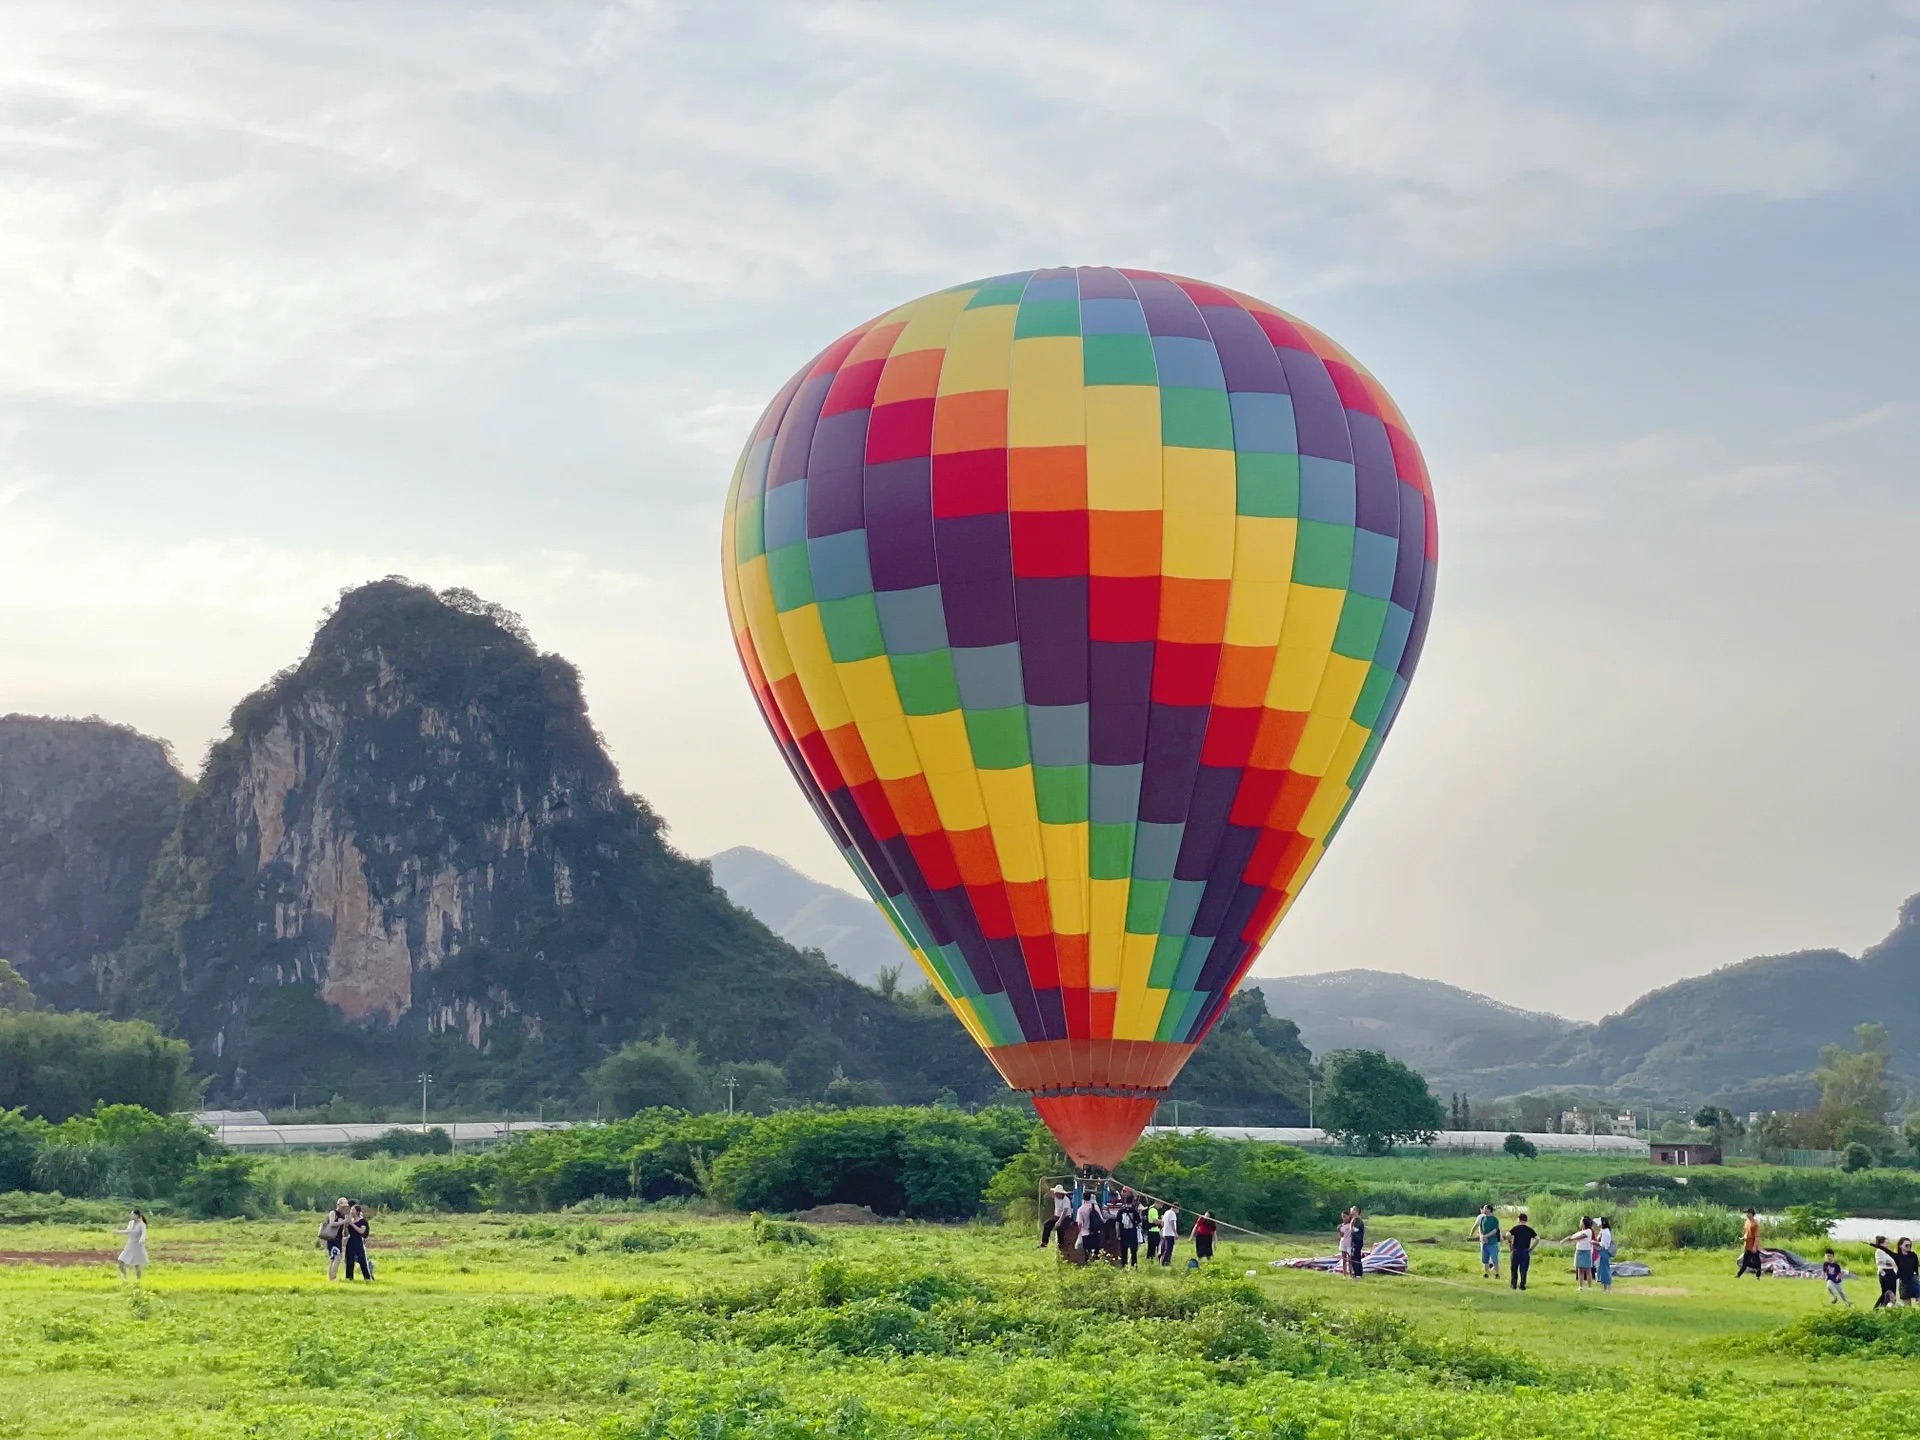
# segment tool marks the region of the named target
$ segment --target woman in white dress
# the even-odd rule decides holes
[[[142,1270],[150,1263],[146,1244],[147,1222],[141,1210],[133,1209],[125,1229],[126,1242],[117,1259],[120,1274],[124,1278],[130,1268],[136,1281],[140,1280]]]

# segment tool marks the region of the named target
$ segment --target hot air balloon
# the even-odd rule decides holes
[[[1377,382],[1324,335],[1266,303],[1211,284],[1143,270],[1083,267],[1006,274],[917,298],[843,335],[789,381],[759,420],[734,473],[724,529],[724,582],[734,637],[754,694],[796,780],[870,894],[936,989],[1011,1086],[1026,1093],[1077,1165],[1110,1169],[1123,1158],[1311,874],[1369,772],[1415,671],[1432,602],[1437,538],[1428,474],[1402,416]]]

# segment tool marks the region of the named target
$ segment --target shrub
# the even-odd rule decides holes
[[[308,1212],[325,1210],[342,1194],[370,1208],[399,1209],[407,1205],[405,1181],[420,1161],[392,1159],[356,1160],[335,1155],[275,1156],[262,1162],[260,1174],[268,1207]]]
[[[34,1163],[46,1140],[48,1128],[45,1122],[27,1117],[21,1109],[0,1110],[0,1191],[24,1191],[32,1187]]]
[[[1173,1199],[1195,1213],[1204,1209],[1245,1219],[1246,1223],[1265,1228],[1296,1229],[1330,1221],[1335,1208],[1332,1196],[1339,1187],[1337,1178],[1293,1147],[1231,1141],[1202,1134],[1155,1136],[1141,1142],[1117,1171],[1118,1178],[1153,1195]]]
[[[875,1108],[840,1111],[795,1111],[762,1119],[713,1163],[711,1187],[714,1197],[739,1210],[793,1211],[830,1203],[862,1204],[882,1214],[964,1219],[978,1211],[994,1166],[1017,1148],[1025,1133],[997,1117],[976,1117],[950,1111]],[[942,1162],[962,1169],[962,1184],[950,1183],[935,1171]]]
[[[54,1224],[84,1226],[116,1225],[124,1221],[125,1211],[116,1204],[70,1198],[57,1193],[16,1191],[0,1193],[0,1224]]]
[[[713,1113],[679,1118],[669,1127],[635,1145],[628,1155],[629,1187],[632,1197],[650,1201],[707,1194],[714,1162],[755,1125],[752,1116]]]
[[[250,1157],[230,1153],[213,1156],[203,1156],[181,1182],[175,1195],[176,1202],[200,1218],[226,1218],[258,1214],[263,1207],[265,1195],[258,1171],[258,1162]]]
[[[1858,1172],[1872,1168],[1875,1161],[1874,1152],[1865,1144],[1857,1141],[1847,1145],[1844,1152],[1842,1166],[1843,1170],[1849,1173]]]
[[[1768,1348],[1811,1358],[1842,1356],[1920,1358],[1920,1310],[1890,1308],[1878,1310],[1844,1308],[1813,1313],[1767,1335],[1762,1343]]]
[[[1784,1223],[1780,1228],[1786,1235],[1827,1240],[1830,1235],[1833,1223],[1842,1217],[1836,1209],[1822,1202],[1787,1206]]]
[[[353,1142],[348,1151],[353,1158],[362,1160],[384,1155],[394,1157],[422,1155],[446,1155],[452,1153],[453,1143],[450,1134],[439,1126],[426,1130],[391,1127],[376,1139]]]
[[[1672,1206],[1657,1202],[1644,1202],[1629,1209],[1615,1219],[1614,1228],[1621,1247],[1664,1250],[1723,1248],[1740,1243],[1741,1219],[1735,1212],[1715,1206],[1698,1205]]]
[[[752,1218],[752,1236],[755,1244],[770,1246],[816,1246],[822,1243],[817,1232],[802,1224],[788,1221],[770,1220],[756,1213]]]
[[[1846,1173],[1832,1169],[1792,1169],[1784,1167],[1743,1167],[1738,1169],[1702,1168],[1688,1173],[1687,1193],[1739,1210],[1748,1207],[1777,1212],[1793,1204],[1819,1201],[1830,1204],[1844,1214],[1896,1218],[1920,1213],[1920,1175],[1904,1171],[1877,1169]]]
[[[1537,1145],[1519,1133],[1509,1133],[1505,1138],[1502,1148],[1505,1153],[1516,1158],[1535,1159],[1539,1153]]]
[[[591,1094],[612,1112],[627,1116],[651,1108],[665,1107],[690,1112],[708,1109],[713,1098],[709,1079],[694,1048],[664,1038],[630,1042],[611,1054],[583,1077]]]
[[[1676,1178],[1654,1170],[1638,1170],[1615,1173],[1605,1176],[1594,1182],[1596,1188],[1606,1191],[1631,1193],[1638,1192],[1676,1192],[1685,1188]]]
[[[190,1050],[184,1042],[167,1037],[145,1021],[112,1021],[92,1014],[0,1010],[0,1108],[14,1107],[53,1122],[88,1113],[101,1103],[138,1105],[161,1115],[188,1108],[198,1097],[200,1084],[192,1075]]]
[[[901,1183],[904,1213],[915,1218],[943,1220],[967,1218],[979,1212],[986,1187],[997,1169],[993,1155],[979,1143],[947,1136],[908,1134],[901,1143]]]
[[[407,1174],[403,1184],[405,1202],[413,1208],[466,1212],[483,1208],[485,1191],[494,1183],[495,1176],[488,1156],[471,1156],[449,1161],[430,1160],[418,1165]]]
[[[119,1152],[113,1147],[94,1140],[60,1140],[52,1141],[41,1148],[33,1163],[32,1174],[34,1188],[84,1198],[104,1198],[126,1188]]]
[[[116,1184],[135,1198],[160,1198],[171,1194],[202,1159],[217,1154],[220,1148],[207,1130],[182,1117],[160,1115],[135,1105],[102,1105],[89,1116],[70,1119],[54,1132],[57,1137],[79,1143],[96,1143],[110,1147],[115,1153]]]

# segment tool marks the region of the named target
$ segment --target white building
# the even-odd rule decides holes
[[[1320,1146],[1338,1144],[1323,1129],[1300,1127],[1184,1126],[1153,1126],[1146,1134],[1208,1134],[1219,1138],[1305,1146]],[[1541,1152],[1604,1152],[1644,1157],[1650,1152],[1646,1142],[1627,1136],[1604,1134],[1530,1133],[1525,1136]],[[1489,1152],[1501,1150],[1510,1131],[1439,1131],[1430,1149]]]

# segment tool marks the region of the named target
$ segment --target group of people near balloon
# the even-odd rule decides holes
[[[1056,1242],[1063,1257],[1082,1264],[1101,1257],[1117,1267],[1138,1266],[1143,1247],[1148,1260],[1170,1268],[1181,1237],[1182,1217],[1175,1201],[1163,1201],[1109,1181],[1078,1181],[1072,1190],[1056,1183],[1050,1191],[1050,1213],[1043,1215],[1039,1248]],[[1193,1266],[1212,1259],[1218,1227],[1210,1211],[1203,1211],[1192,1224]]]

